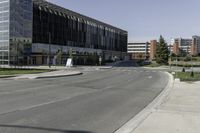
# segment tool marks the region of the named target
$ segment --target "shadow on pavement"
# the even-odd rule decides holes
[[[123,61],[112,66],[117,67],[139,67],[139,66],[135,61],[131,60],[129,61]]]
[[[91,133],[93,132],[85,131],[67,130],[60,129],[50,128],[38,127],[28,126],[14,125],[4,125],[0,124],[0,128],[14,128],[15,130],[18,129],[25,130],[30,129],[31,130],[35,130],[39,132],[43,131],[48,132],[63,133]]]

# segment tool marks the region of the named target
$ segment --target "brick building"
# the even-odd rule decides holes
[[[132,59],[143,60],[151,60],[155,59],[156,53],[157,40],[152,40],[152,41],[144,43],[128,43],[128,47],[127,48],[128,53],[130,54]]]
[[[157,40],[151,40],[150,47],[150,58],[151,60],[155,59],[156,55],[157,42],[158,44]]]

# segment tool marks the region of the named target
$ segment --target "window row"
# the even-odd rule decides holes
[[[9,45],[9,42],[7,41],[0,41],[0,46],[3,45]]]
[[[9,49],[8,45],[0,45],[0,50],[8,50]]]
[[[9,27],[7,26],[5,27],[0,27],[0,31],[10,30],[9,29]]]
[[[7,11],[5,12],[0,12],[0,17],[4,17],[9,16],[9,12]]]
[[[3,7],[10,5],[9,4],[9,2],[7,1],[3,1],[5,2],[0,1],[0,8]]]
[[[0,7],[0,12],[5,11],[9,11],[9,6],[4,6],[6,7]]]
[[[0,32],[0,40],[8,40],[9,39],[9,35],[8,32]]]
[[[9,19],[9,17],[0,17],[0,21],[8,21]]]
[[[128,46],[128,48],[149,48],[146,46]]]
[[[0,49],[0,56],[8,56],[8,51],[1,51]]]
[[[8,65],[8,61],[2,60],[0,60],[0,64],[3,65]]]

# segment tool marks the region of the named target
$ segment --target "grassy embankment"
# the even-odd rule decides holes
[[[13,68],[15,69],[5,68],[0,68],[0,75],[11,75],[26,74],[34,74],[39,73],[48,72],[51,70],[47,70],[35,69],[17,69]]]

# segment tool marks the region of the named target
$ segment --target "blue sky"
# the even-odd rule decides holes
[[[58,5],[74,11],[110,24],[126,30],[128,31],[129,35],[129,42],[144,42],[148,41],[152,39],[158,39],[159,35],[163,35],[168,42],[172,38],[181,37],[185,38],[189,38],[193,35],[200,35],[200,0],[47,0]]]

